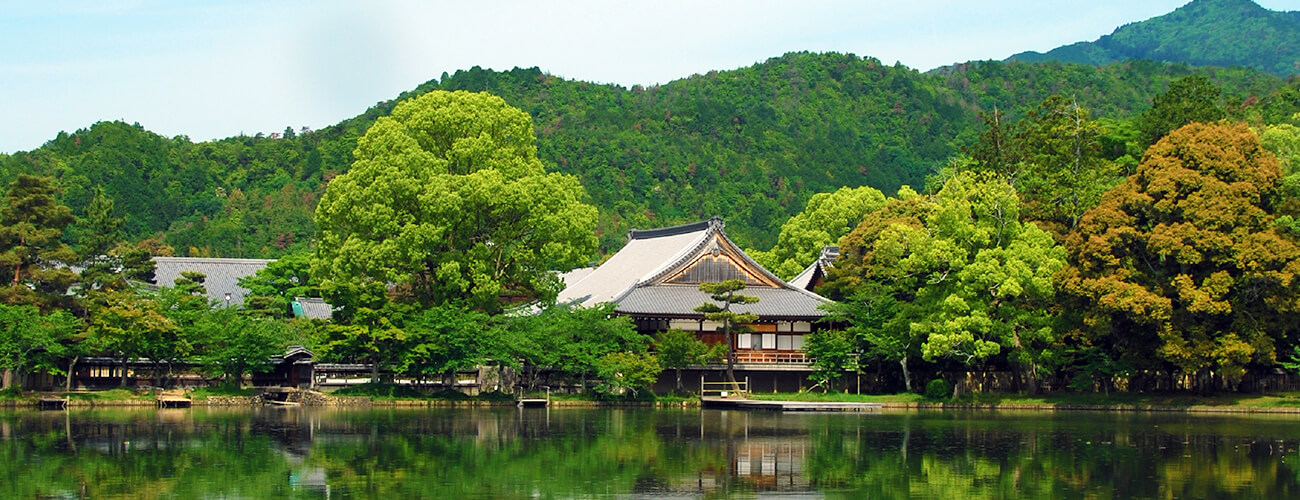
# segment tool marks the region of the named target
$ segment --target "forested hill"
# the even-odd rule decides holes
[[[357,137],[399,101],[436,89],[489,91],[533,115],[542,160],[551,168],[578,175],[600,214],[601,249],[617,250],[629,228],[655,227],[723,215],[729,231],[744,246],[770,248],[784,220],[801,209],[810,195],[846,186],[870,185],[892,194],[901,184],[919,185],[984,129],[979,113],[997,107],[1014,118],[1054,93],[1074,97],[1095,116],[1125,118],[1141,111],[1177,77],[1202,74],[1224,89],[1223,106],[1238,115],[1266,113],[1289,118],[1295,110],[1294,89],[1284,88],[1282,79],[1250,69],[1221,69],[1136,61],[1100,67],[1059,63],[1040,64],[985,62],[959,65],[928,74],[854,55],[793,53],[738,70],[711,72],[648,88],[595,84],[558,78],[534,68],[499,72],[475,68],[439,78],[334,126],[196,143],[184,137],[164,138],[135,125],[110,121],[58,136],[37,150],[0,156],[0,182],[25,172],[56,176],[64,190],[64,201],[78,213],[85,211],[94,187],[101,184],[115,201],[130,239],[155,238],[154,247],[170,246],[178,256],[271,257],[310,246],[313,209],[326,181],[349,168]]]
[[[1044,53],[1030,51],[1013,55],[1008,59],[1028,62],[1059,61],[1098,65],[1132,59],[1139,59],[1219,66],[1246,66],[1287,77],[1300,71],[1300,11],[1271,12],[1250,0],[1194,0],[1169,14],[1123,26],[1093,42],[1081,42],[1056,48]]]

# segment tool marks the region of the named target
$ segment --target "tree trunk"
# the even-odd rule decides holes
[[[734,374],[734,370],[736,347],[731,333],[730,320],[724,322],[724,334],[727,344],[727,363],[726,368],[727,382],[731,384],[733,391],[739,391],[738,384]]]
[[[372,366],[371,373],[371,383],[376,384],[380,383],[379,376],[379,366],[378,362],[377,357],[372,357],[371,362]]]
[[[675,390],[679,393],[684,391],[682,382],[681,373],[681,368],[675,368],[676,387]]]
[[[13,371],[9,369],[5,369],[0,377],[0,389],[9,389],[13,385],[15,377]]]
[[[127,386],[127,377],[128,357],[124,355],[121,362],[121,370],[120,383],[119,387],[124,388]]]
[[[1029,363],[1028,365],[1019,370],[1018,369],[1020,382],[1026,394],[1032,396],[1038,394],[1038,385],[1036,367],[1033,363]]]
[[[65,380],[65,392],[71,392],[72,388],[72,382],[75,372],[75,367],[79,359],[79,356],[75,356],[70,360]]]
[[[910,376],[910,372],[908,366],[908,358],[905,356],[899,360],[902,371],[904,377],[905,387],[905,391],[909,393],[913,390]]]

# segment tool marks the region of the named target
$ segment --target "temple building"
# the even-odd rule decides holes
[[[814,324],[827,313],[820,307],[830,301],[806,289],[786,283],[758,264],[725,235],[722,219],[715,218],[702,222],[658,229],[629,231],[627,245],[596,269],[578,271],[564,275],[567,286],[559,295],[558,302],[590,307],[603,302],[614,303],[616,313],[632,317],[639,331],[649,334],[675,328],[695,333],[708,343],[725,343],[724,334],[720,332],[721,323],[706,320],[695,308],[707,302],[714,302],[709,294],[699,290],[700,283],[742,279],[748,287],[736,293],[759,298],[757,303],[731,305],[734,312],[756,314],[759,320],[749,325],[754,332],[734,334],[738,371],[808,371],[810,361],[803,352],[804,336],[819,326]]]

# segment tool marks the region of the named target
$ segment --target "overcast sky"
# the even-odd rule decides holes
[[[399,1],[239,1],[185,2],[166,0],[0,1],[0,153],[35,149],[61,131],[72,131],[102,120],[126,120],[167,136],[186,135],[195,141],[283,130],[286,126],[320,128],[361,113],[369,106],[446,73],[477,66],[499,70],[535,66],[563,78],[624,85],[666,83],[695,73],[744,67],[790,51],[847,52],[923,70],[962,61],[1003,58],[1024,50],[1045,51],[1060,45],[1097,39],[1123,24],[1164,14],[1187,2],[1180,0],[1048,0],[688,1]],[[1270,10],[1296,10],[1300,0],[1256,0]]]

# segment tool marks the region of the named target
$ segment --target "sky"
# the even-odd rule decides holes
[[[682,0],[462,1],[372,0],[364,2],[263,0],[213,1],[134,0],[26,1],[0,0],[0,154],[34,149],[63,131],[73,132],[99,121],[124,120],[169,137],[183,134],[195,141],[332,125],[429,80],[475,66],[499,70],[533,66],[562,78],[626,86],[662,84],[698,73],[744,67],[793,51],[852,53],[923,70],[970,60],[1001,59],[1025,50],[1046,51],[1072,42],[1094,40],[1119,26],[1164,14],[1187,2],[1180,0],[862,0],[854,1]],[[1297,10],[1300,0],[1256,0],[1271,10]]]

